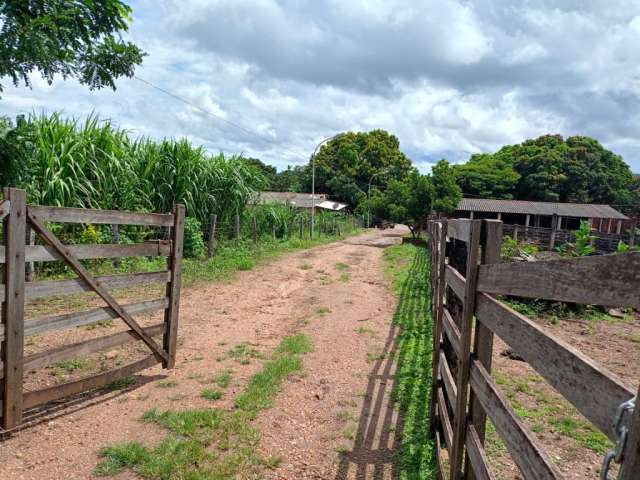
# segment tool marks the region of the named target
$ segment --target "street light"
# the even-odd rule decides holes
[[[379,172],[373,174],[370,179],[368,184],[368,188],[367,215],[367,228],[371,227],[370,220],[370,199],[371,187],[372,181],[376,176],[388,173],[391,170],[389,169]]]
[[[312,203],[311,226],[311,233],[310,237],[312,241],[314,239],[315,223],[315,158],[318,151],[322,145],[330,141],[335,139],[340,138],[346,135],[345,133],[340,133],[330,137],[326,138],[321,141],[316,147],[313,153],[311,158],[312,162]]]

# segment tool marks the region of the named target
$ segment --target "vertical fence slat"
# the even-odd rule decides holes
[[[636,399],[636,406],[627,440],[626,448],[623,454],[623,461],[621,467],[619,480],[633,480],[638,478],[637,476],[640,471],[640,387]]]
[[[503,225],[501,221],[491,220],[484,220],[481,243],[482,247],[481,264],[501,263],[501,250],[503,230]],[[476,327],[474,339],[474,352],[477,359],[485,368],[487,372],[491,372],[494,335],[486,326],[476,321]],[[479,401],[471,391],[469,400],[470,408],[470,419],[480,445],[484,445],[486,421],[486,414]],[[468,480],[475,480],[476,476],[470,466],[470,462],[465,462],[466,469],[464,478]]]
[[[433,343],[433,353],[432,396],[430,420],[431,433],[435,433],[435,415],[437,399],[436,394],[439,383],[438,380],[438,366],[440,355],[440,341],[442,329],[442,316],[444,289],[445,283],[444,279],[445,269],[446,241],[446,226],[440,222],[433,222],[432,227],[431,237],[432,255],[432,303]]]
[[[3,320],[5,328],[4,351],[3,409],[3,416],[2,425],[5,430],[13,428],[21,422],[22,416],[23,386],[24,314],[26,215],[26,192],[18,189],[4,189],[4,195],[11,203],[10,213],[4,222],[5,252],[6,257],[5,270],[5,299],[3,311]]]
[[[475,307],[475,295],[477,279],[478,259],[482,220],[472,220],[470,224],[470,237],[467,246],[465,294],[461,320],[461,354],[458,359],[457,380],[457,389],[458,395],[455,408],[454,419],[455,423],[452,447],[451,470],[451,480],[459,480],[462,476],[462,467],[464,450],[466,423],[467,392],[468,388],[471,357],[472,319]]]
[[[176,205],[174,209],[174,226],[172,230],[172,248],[170,257],[168,259],[168,267],[170,271],[170,280],[167,286],[167,297],[169,297],[169,305],[165,312],[165,322],[166,326],[163,341],[164,350],[168,353],[168,360],[163,361],[164,368],[173,368],[175,364],[178,327],[180,295],[181,289],[181,274],[183,247],[183,240],[185,216],[185,207],[182,205]]]
[[[215,238],[217,219],[217,214],[211,214],[209,220],[209,232],[207,248],[207,253],[209,259],[213,256],[215,247]]]

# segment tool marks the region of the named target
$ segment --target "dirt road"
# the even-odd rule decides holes
[[[379,232],[288,255],[277,261],[240,274],[232,283],[200,284],[183,293],[177,367],[173,371],[164,371],[157,366],[141,373],[136,387],[126,392],[103,394],[88,405],[83,405],[21,431],[0,444],[0,479],[61,480],[89,479],[99,460],[97,452],[103,447],[116,442],[137,440],[150,444],[157,442],[167,434],[156,426],[139,422],[141,415],[150,408],[179,409],[211,406],[211,401],[201,398],[202,379],[227,369],[233,369],[233,382],[216,406],[232,408],[232,398],[244,388],[249,377],[261,368],[261,360],[255,359],[245,364],[224,354],[235,346],[245,342],[266,355],[272,352],[282,338],[292,332],[303,332],[312,339],[315,351],[304,356],[304,374],[289,380],[272,408],[261,413],[256,421],[262,433],[260,448],[265,454],[281,456],[283,461],[277,469],[267,472],[267,477],[281,479],[319,478],[332,479],[364,478],[366,472],[376,472],[376,478],[390,478],[396,414],[389,404],[388,394],[392,387],[393,361],[385,361],[395,333],[391,321],[396,303],[383,276],[381,247],[401,241],[398,236],[405,231]],[[135,478],[129,471],[116,478]]]

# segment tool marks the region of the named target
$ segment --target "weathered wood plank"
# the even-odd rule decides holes
[[[6,431],[20,424],[22,420],[23,400],[22,392],[23,376],[24,320],[25,251],[26,231],[26,191],[17,189],[7,188],[4,192],[4,197],[10,201],[11,211],[4,221],[4,237],[6,252],[5,279],[5,298],[3,309],[4,342],[1,350],[4,360],[4,377],[2,392],[3,403],[2,410],[2,426]]]
[[[458,359],[460,357],[461,351],[460,339],[461,335],[459,330],[455,324],[448,309],[443,309],[442,324],[443,330],[449,341]]]
[[[178,329],[179,312],[182,272],[183,240],[185,217],[185,207],[182,205],[176,205],[174,209],[175,225],[172,231],[172,250],[167,262],[170,273],[170,281],[167,285],[166,290],[166,294],[169,299],[169,305],[165,311],[165,320],[166,328],[163,340],[163,347],[168,354],[163,363],[163,368],[173,368],[175,365],[176,349]]]
[[[28,336],[47,332],[61,330],[86,325],[110,319],[116,319],[120,316],[109,307],[101,307],[86,311],[46,317],[25,321],[25,335]],[[168,298],[162,298],[122,306],[131,315],[139,315],[149,313],[166,308],[169,303]]]
[[[535,323],[487,294],[479,294],[477,301],[476,317],[478,321],[484,324],[500,337],[599,429],[612,440],[615,438],[611,428],[611,423],[618,405],[632,397],[634,392],[625,386],[619,378],[602,367],[573,347],[545,331]]]
[[[640,387],[636,396],[636,404],[628,436],[625,450],[623,452],[623,461],[620,472],[619,480],[632,480],[637,479],[638,472],[640,472]]]
[[[170,252],[170,242],[160,241],[128,245],[103,244],[97,245],[69,245],[65,247],[70,253],[78,259],[113,258],[143,256],[167,256]],[[51,246],[35,245],[37,246],[27,246],[26,251],[25,258],[27,262],[47,261],[62,261],[63,257]],[[4,263],[5,259],[4,247],[0,247],[0,263]]]
[[[506,446],[510,453],[512,458],[522,473],[525,480],[555,480],[564,478],[558,469],[551,461],[543,450],[539,447],[535,438],[525,425],[518,417],[510,403],[500,391],[493,380],[486,371],[480,362],[473,360],[470,372],[470,383],[473,390]]]
[[[457,392],[455,382],[452,375],[446,358],[443,351],[441,349],[440,354],[439,369],[444,386],[451,405],[455,405],[457,400]]]
[[[26,298],[30,300],[55,296],[61,296],[68,295],[80,292],[92,291],[92,289],[85,281],[80,278],[76,279],[40,282],[28,282],[26,285]],[[94,277],[98,282],[106,288],[113,289],[138,285],[147,285],[157,283],[165,283],[169,281],[169,271],[154,272],[101,276]]]
[[[134,330],[149,348],[153,352],[157,355],[159,359],[166,360],[168,355],[154,340],[145,333],[135,320],[115,299],[103,286],[99,284],[86,268],[82,265],[78,259],[71,254],[65,246],[40,220],[33,212],[28,212],[28,217],[31,224],[35,231],[50,245],[54,247],[76,274],[92,287],[92,288],[107,304],[112,310],[118,314],[132,330]]]
[[[29,205],[28,210],[46,222],[69,223],[99,224],[140,225],[145,226],[168,227],[173,226],[173,214],[143,213],[126,211],[104,210],[78,208],[56,207]]]
[[[495,480],[495,477],[489,466],[488,460],[484,448],[473,424],[470,424],[467,429],[466,441],[467,453],[469,461],[474,477],[478,480]]]
[[[465,242],[469,242],[470,237],[471,233],[471,225],[474,220],[466,219],[451,219],[447,221],[447,234],[449,237],[457,239]]]
[[[441,424],[445,439],[447,450],[451,452],[453,437],[453,432],[451,422],[447,408],[442,388],[439,388],[437,393],[438,401],[438,415],[440,419]]]
[[[11,205],[10,200],[3,200],[0,204],[0,221],[2,220],[9,214]]]
[[[112,348],[126,343],[140,340],[132,330],[130,330],[106,336],[91,339],[71,345],[66,345],[55,349],[49,350],[25,357],[24,362],[24,366],[25,370],[32,370],[45,367],[53,363],[82,355],[88,355],[108,348]],[[164,323],[160,323],[143,329],[150,336],[155,336],[163,333],[165,328]]]
[[[493,220],[483,220],[481,239],[482,251],[481,264],[487,264],[500,263],[501,259],[501,251],[503,232],[503,225],[501,221]],[[493,332],[481,322],[476,322],[474,340],[474,346],[473,350],[476,358],[480,361],[487,371],[491,372],[493,348]],[[486,416],[479,402],[471,391],[469,402],[470,406],[469,413],[473,427],[473,432],[480,446],[484,445],[485,433]],[[479,478],[475,473],[467,469],[465,477],[468,480],[475,480]]]
[[[436,432],[435,438],[436,440],[436,459],[438,474],[438,480],[444,480],[446,477],[446,472],[445,465],[442,458],[442,447],[439,433]]]
[[[86,378],[49,387],[41,390],[28,392],[24,392],[24,408],[30,408],[79,393],[91,390],[105,386],[114,381],[131,375],[137,372],[148,368],[158,363],[157,359],[154,355],[150,355],[142,359],[119,368],[105,372]]]
[[[471,345],[473,330],[473,318],[475,305],[478,262],[482,220],[473,220],[469,222],[469,240],[467,244],[467,250],[465,280],[465,292],[462,300],[463,308],[461,320],[460,353],[458,357],[457,380],[456,388],[458,395],[454,410],[454,432],[451,456],[451,480],[458,480],[462,478],[463,472],[464,449],[467,418],[467,396],[471,358]]]
[[[640,308],[640,251],[622,254],[606,255],[559,260],[482,265],[479,270],[478,289],[483,292],[586,304],[595,304],[611,306],[626,306]]]
[[[445,277],[447,285],[451,288],[458,298],[462,301],[464,301],[465,290],[465,286],[466,282],[464,277],[455,269],[451,265],[446,265],[445,270]]]

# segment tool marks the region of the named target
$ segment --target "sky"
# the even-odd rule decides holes
[[[548,133],[592,136],[626,160],[635,172],[640,172],[640,0],[506,0],[315,0],[130,0],[134,18],[127,36],[149,54],[136,72],[139,79],[119,79],[116,90],[91,91],[74,80],[57,80],[51,86],[34,73],[32,88],[13,86],[4,79],[6,88],[0,101],[0,114],[13,116],[20,113],[60,111],[80,119],[94,112],[131,131],[133,136],[184,137],[211,150],[256,157],[279,168],[307,162],[318,141],[342,131],[366,131],[382,127],[399,137],[401,147],[423,173],[442,157],[459,164],[474,153],[487,152]],[[160,91],[141,80],[148,81],[208,111],[211,116]]]

